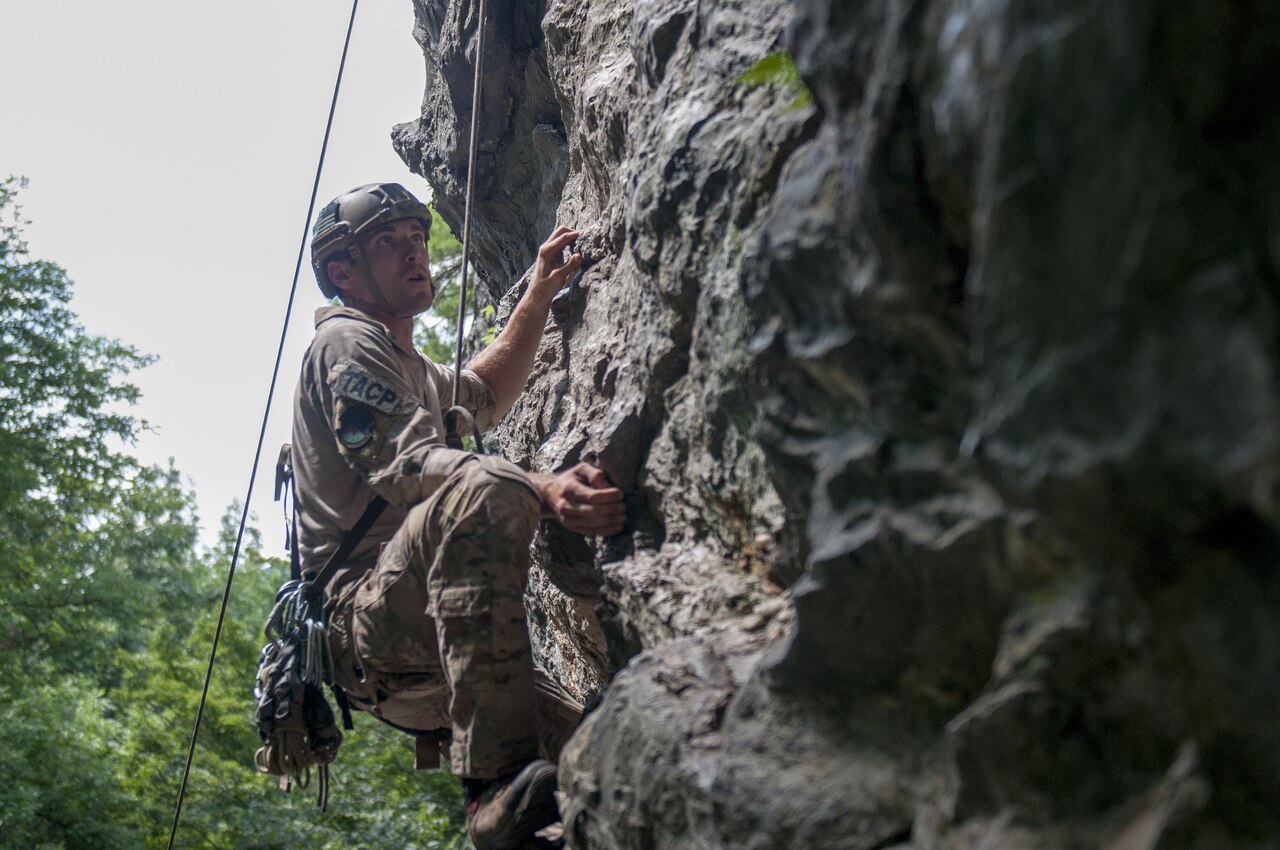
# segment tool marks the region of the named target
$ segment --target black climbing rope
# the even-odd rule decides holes
[[[468,267],[470,252],[471,224],[476,180],[476,163],[478,147],[482,79],[487,15],[487,0],[479,0],[472,105],[464,213],[459,304],[456,328],[455,369],[451,409],[445,414],[446,446],[461,450],[462,444],[458,431],[458,418],[467,421],[476,450],[483,454],[483,448],[475,421],[461,404],[460,391],[465,308],[467,303]]]
[[[168,850],[173,849],[210,684],[215,660],[240,552],[267,427],[268,416],[276,386],[303,259],[308,246],[312,218],[334,117],[358,7],[359,0],[353,0],[352,6],[310,199],[307,209],[306,219],[286,309],[248,486],[222,600],[199,703],[182,777],[167,845]]]

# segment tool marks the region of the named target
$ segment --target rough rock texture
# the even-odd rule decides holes
[[[1280,265],[1280,7],[1262,0],[1135,0],[1125,3],[1006,0],[492,0],[475,224],[477,261],[494,302],[523,274],[555,221],[578,223],[592,264],[555,308],[530,391],[499,430],[504,453],[541,470],[593,457],[631,494],[629,530],[614,540],[584,542],[545,528],[530,603],[545,663],[584,700],[611,681],[561,761],[568,839],[575,848],[1280,847]],[[415,0],[429,71],[422,121],[395,128],[397,150],[432,183],[445,218],[461,223],[475,24],[470,0]],[[776,59],[783,48],[793,56],[813,103]]]

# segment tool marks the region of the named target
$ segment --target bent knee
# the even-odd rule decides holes
[[[473,485],[485,503],[485,512],[497,527],[508,526],[513,533],[531,536],[537,523],[540,512],[540,498],[528,478],[519,468],[498,458],[484,457],[475,466],[471,475]]]

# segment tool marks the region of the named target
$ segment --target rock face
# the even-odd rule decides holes
[[[569,842],[575,848],[1280,847],[1280,374],[1280,6],[1255,0],[1027,3],[1016,0],[491,0],[473,237],[487,297],[509,309],[539,243],[558,221],[578,224],[591,265],[558,302],[529,391],[498,431],[504,454],[540,470],[593,458],[630,494],[630,527],[615,540],[583,542],[546,527],[531,588],[532,620],[545,664],[584,700],[607,688],[560,762]],[[431,184],[446,220],[461,225],[477,7],[467,0],[415,0],[429,72],[422,120],[394,129],[396,149]]]

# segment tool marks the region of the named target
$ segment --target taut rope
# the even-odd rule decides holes
[[[302,263],[309,241],[312,213],[316,200],[358,7],[359,0],[353,0],[351,12],[338,70],[310,200],[287,305],[250,476],[218,618],[192,734],[183,772],[172,824],[167,843],[168,850],[173,849],[211,680],[215,660],[240,552],[267,427],[268,416],[275,390]]]

